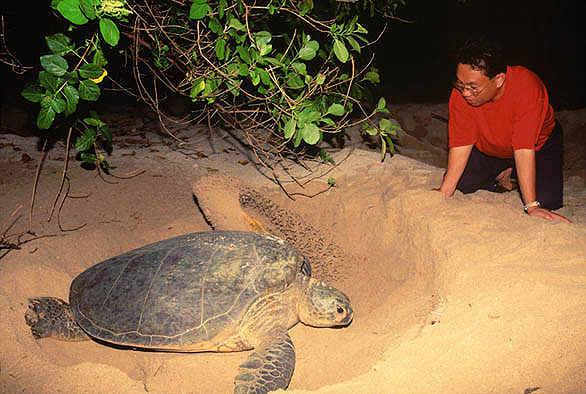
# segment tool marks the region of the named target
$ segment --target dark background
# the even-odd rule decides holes
[[[454,70],[453,53],[462,42],[473,33],[485,33],[501,41],[510,60],[509,64],[520,64],[532,69],[542,78],[548,88],[551,102],[555,109],[570,109],[586,107],[586,69],[583,60],[586,49],[586,1],[520,0],[468,0],[464,2],[453,0],[406,0],[407,5],[399,8],[399,16],[414,23],[392,21],[381,41],[377,43],[375,64],[379,68],[382,79],[381,93],[385,95],[389,103],[423,102],[444,102],[448,100]],[[44,35],[63,30],[63,26],[48,25],[49,21],[58,19],[47,17],[50,11],[48,2],[37,3],[25,2],[3,4],[0,9],[5,18],[6,39],[10,49],[26,65],[38,66],[38,56],[46,52]],[[26,81],[32,79],[37,70],[21,76],[14,75],[7,66],[0,65],[3,101],[24,101],[19,94]]]
[[[524,65],[538,74],[547,86],[551,102],[556,109],[572,109],[586,106],[586,66],[584,62],[586,50],[586,6],[584,1],[514,0],[505,1],[468,0],[464,3],[453,0],[431,1],[407,0],[407,6],[399,9],[401,18],[416,21],[412,24],[393,22],[388,30],[381,50],[377,51],[377,64],[384,78],[384,89],[389,102],[444,102],[448,99],[455,66],[452,61],[454,52],[462,42],[472,34],[485,34],[499,41],[503,47],[511,65]]]

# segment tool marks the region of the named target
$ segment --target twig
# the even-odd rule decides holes
[[[15,224],[18,219],[17,217],[14,221],[13,220],[10,224],[9,222],[16,214],[22,207],[22,205],[19,205],[13,212],[7,220],[1,225],[0,229],[3,229],[0,239],[3,243],[6,238],[7,238],[6,235],[10,228]],[[6,224],[6,228],[4,230],[4,228]]]
[[[23,66],[16,56],[13,55],[8,48],[5,38],[6,38],[6,33],[4,19],[4,15],[0,16],[1,27],[1,31],[0,35],[2,38],[2,46],[10,59],[10,61],[5,60],[0,58],[0,62],[1,62],[11,67],[14,73],[19,74],[23,74],[27,71],[31,70],[35,67],[29,66]],[[1,52],[0,55],[4,55]]]
[[[31,196],[30,204],[29,217],[29,228],[28,232],[33,234],[32,227],[32,222],[33,210],[38,182],[40,176],[40,172],[46,156],[46,147],[48,140],[46,137],[41,151],[41,155],[39,161],[35,175]]]
[[[71,126],[68,132],[66,142],[66,147],[65,158],[62,173],[60,185],[55,197],[47,222],[51,221],[52,216],[58,201],[60,195],[61,195],[67,172],[69,159],[69,152],[70,140],[73,126]]]
[[[60,214],[65,202],[65,201],[69,195],[70,185],[69,179],[66,174],[63,179],[68,181],[67,182],[67,189],[62,199],[58,209],[57,218],[58,226],[61,232],[69,232],[78,230],[86,226],[87,222],[74,228],[70,229],[64,229],[61,224],[60,219]]]

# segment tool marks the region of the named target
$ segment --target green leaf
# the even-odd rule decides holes
[[[360,34],[367,34],[368,32],[368,30],[363,27],[363,26],[358,23],[356,23],[356,28],[354,32]]]
[[[99,99],[100,93],[100,89],[98,85],[94,82],[89,80],[82,80],[79,85],[79,95],[81,99],[89,101],[95,101]]]
[[[314,122],[318,120],[322,117],[321,113],[317,110],[316,110],[314,106],[309,106],[311,107],[306,107],[299,115],[299,120],[300,120],[305,123],[310,123]]]
[[[322,122],[329,126],[336,126],[336,124],[333,120],[328,117],[325,117],[325,116],[320,119],[320,122]]]
[[[386,99],[383,97],[381,97],[378,102],[377,105],[377,110],[380,111],[386,108]]]
[[[297,6],[298,6],[302,13],[302,15],[304,15],[314,9],[314,4],[313,0],[302,0],[300,1],[299,1]]]
[[[316,55],[316,51],[311,48],[307,47],[304,47],[300,49],[299,53],[299,57],[300,59],[308,61],[313,59]]]
[[[99,119],[91,118],[85,118],[83,119],[84,123],[85,123],[90,126],[94,126],[98,128],[102,127],[106,124],[104,122]]]
[[[370,127],[365,129],[366,133],[372,136],[377,135],[379,130],[373,127]]]
[[[229,23],[228,27],[236,30],[241,32],[246,31],[246,27],[236,18],[235,17],[231,17],[229,21]]]
[[[112,20],[108,18],[101,18],[99,22],[99,26],[101,34],[105,42],[114,47],[118,44],[120,37],[120,33],[118,28]]]
[[[79,76],[77,70],[66,73],[63,77],[63,80],[70,84],[77,84],[79,81]]]
[[[345,63],[348,59],[349,58],[349,54],[347,49],[345,45],[342,41],[338,39],[334,39],[334,44],[333,46],[334,52],[336,56],[341,63]]]
[[[266,31],[261,31],[254,34],[256,46],[258,49],[261,56],[265,56],[271,52],[273,47],[270,43],[272,36],[270,32]]]
[[[39,84],[35,83],[31,83],[29,82],[21,92],[22,97],[34,103],[39,103],[45,94],[43,88]]]
[[[206,84],[205,83],[205,79],[203,78],[199,78],[199,79],[193,82],[192,87],[190,91],[190,96],[192,100],[196,98],[205,88]]]
[[[224,12],[227,5],[227,0],[219,0],[218,5],[218,14],[219,18],[223,18],[224,16]]]
[[[296,62],[295,62],[291,64],[291,65],[296,72],[303,75],[307,75],[306,63]]]
[[[215,17],[210,18],[210,20],[208,24],[209,29],[213,32],[217,34],[219,34],[223,33],[223,26],[218,18],[214,16]]]
[[[228,88],[231,94],[235,96],[238,96],[240,92],[239,84],[238,81],[234,81],[228,80],[230,81],[227,81]]]
[[[224,60],[225,56],[226,41],[222,38],[219,38],[216,43],[215,48],[216,57],[220,60]]]
[[[365,78],[366,79],[371,82],[371,83],[376,84],[380,83],[380,77],[378,73],[378,72],[371,71],[366,73]]]
[[[107,141],[109,143],[113,142],[112,141],[112,135],[108,125],[104,124],[104,126],[100,128],[100,132],[104,137]]]
[[[319,44],[316,40],[312,40],[307,42],[306,42],[300,50],[298,56],[303,60],[307,60],[305,61],[311,60],[316,56],[317,52],[319,49]]]
[[[333,158],[331,156],[325,149],[321,149],[320,152],[320,157],[324,163],[328,163],[335,164],[335,162]],[[333,186],[335,182],[333,178],[329,178],[327,182],[331,185],[329,186]]]
[[[192,19],[203,19],[208,13],[212,11],[210,7],[207,3],[207,0],[196,0],[192,5],[190,9],[190,12],[189,17]]]
[[[37,118],[37,127],[42,130],[46,130],[47,129],[53,124],[55,117],[56,114],[54,110],[49,106],[47,107],[43,107],[40,111]]]
[[[45,70],[51,74],[57,76],[62,76],[66,73],[68,68],[68,64],[66,60],[60,55],[53,54],[51,55],[40,56],[40,61],[43,68]]]
[[[246,77],[249,75],[249,69],[247,65],[243,63],[240,63],[238,64],[239,76]]]
[[[80,0],[80,7],[85,16],[92,20],[96,18],[96,0]]]
[[[384,131],[387,132],[392,132],[393,130],[393,125],[391,121],[388,119],[384,118],[379,121],[379,128]]]
[[[94,64],[83,64],[79,69],[79,73],[82,78],[91,79],[95,79],[99,77],[103,74],[104,69],[101,67]]]
[[[253,84],[253,86],[257,86],[260,82],[260,76],[256,69],[250,72],[250,77]]]
[[[85,151],[91,148],[91,147],[94,143],[96,139],[96,130],[92,128],[86,128],[82,136],[79,137],[76,142],[76,149],[79,151]]]
[[[72,43],[70,38],[61,33],[58,33],[44,37],[48,47],[53,54],[62,55],[66,54],[74,49],[74,45]]]
[[[268,31],[263,30],[254,34],[255,42],[258,47],[259,47],[264,44],[269,44],[272,38],[272,34]]]
[[[269,54],[272,50],[273,46],[270,44],[261,43],[259,47],[260,56],[265,56]]]
[[[65,111],[66,109],[66,101],[63,99],[59,97],[54,97],[51,102],[50,108],[52,108],[55,113],[61,113]]]
[[[345,38],[348,42],[350,45],[356,52],[361,53],[361,48],[357,41],[352,37],[350,36],[346,36]]]
[[[297,129],[294,136],[293,140],[293,144],[296,149],[300,144],[302,140],[303,136],[302,131],[303,130]]]
[[[41,99],[40,103],[39,103],[42,108],[50,107],[53,97],[51,94],[47,94]]]
[[[103,51],[99,49],[95,51],[92,61],[93,64],[103,67],[107,65],[108,63]]]
[[[56,92],[59,86],[59,82],[57,78],[53,75],[49,73],[46,71],[42,71],[40,72],[39,73],[39,83],[40,83],[42,87],[46,88],[49,92],[54,93]]]
[[[394,144],[392,140],[389,136],[384,136],[384,138],[387,142],[388,147],[389,145],[389,150],[391,154],[393,154],[395,153]]]
[[[345,33],[351,32],[350,33],[354,32],[356,25],[356,23],[358,19],[358,15],[356,14],[350,21],[346,23],[344,30]]]
[[[345,111],[344,106],[340,104],[336,103],[335,103],[331,105],[330,106],[327,111],[326,114],[331,114],[336,116],[340,116],[344,115]]]
[[[385,156],[386,152],[386,142],[384,138],[381,138],[381,162],[384,161]]]
[[[305,46],[309,47],[313,49],[317,52],[319,48],[319,42],[315,40],[308,40],[305,44]],[[309,36],[306,37],[309,38]]]
[[[310,123],[306,124],[302,132],[303,139],[306,143],[310,145],[314,145],[320,140],[321,136],[321,132],[317,126],[313,123]]]
[[[241,59],[247,64],[250,64],[251,60],[250,55],[247,49],[241,45],[237,46],[236,50]]]
[[[238,64],[234,63],[230,63],[226,65],[226,69],[225,73],[230,76],[235,76],[238,72]]]
[[[74,87],[70,85],[66,85],[63,90],[64,94],[66,98],[66,104],[65,115],[67,116],[72,114],[76,111],[77,105],[79,101],[79,93]]]
[[[256,68],[257,73],[260,75],[261,81],[265,86],[273,87],[273,84],[269,75],[264,69],[260,68]]]
[[[295,118],[289,118],[289,119],[285,125],[284,132],[284,139],[288,139],[292,137],[296,129],[296,126],[297,122]]]
[[[57,10],[61,13],[62,16],[71,22],[77,25],[82,25],[88,22],[88,20],[82,12],[80,8],[80,4],[79,0],[61,0],[57,6]]]
[[[283,63],[276,59],[271,57],[264,57],[263,60],[274,66],[279,67],[283,67],[285,66],[284,63]]]
[[[98,159],[95,154],[91,153],[85,153],[85,152],[81,154],[81,159],[84,163],[93,164],[97,161],[98,161]]]

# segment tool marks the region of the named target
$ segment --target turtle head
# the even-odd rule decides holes
[[[342,326],[347,325],[351,322],[353,315],[353,311],[348,297],[342,292],[333,287],[326,284],[315,279],[308,279],[306,283],[305,290],[298,304],[298,312],[299,318],[304,324],[316,327],[321,327]]]

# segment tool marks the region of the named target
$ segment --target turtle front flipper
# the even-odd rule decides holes
[[[271,331],[267,336],[247,359],[244,363],[239,366],[239,373],[235,379],[235,387],[234,394],[265,394],[274,390],[287,388],[292,376],[295,365],[295,349],[290,337],[284,329],[279,328]]]
[[[64,301],[60,299],[51,297],[44,297],[29,299],[28,310],[25,315],[26,323],[30,326],[32,334],[36,339],[48,337],[52,337],[56,339],[68,341],[80,341],[89,340],[88,336],[74,320],[72,311],[69,305]]]

